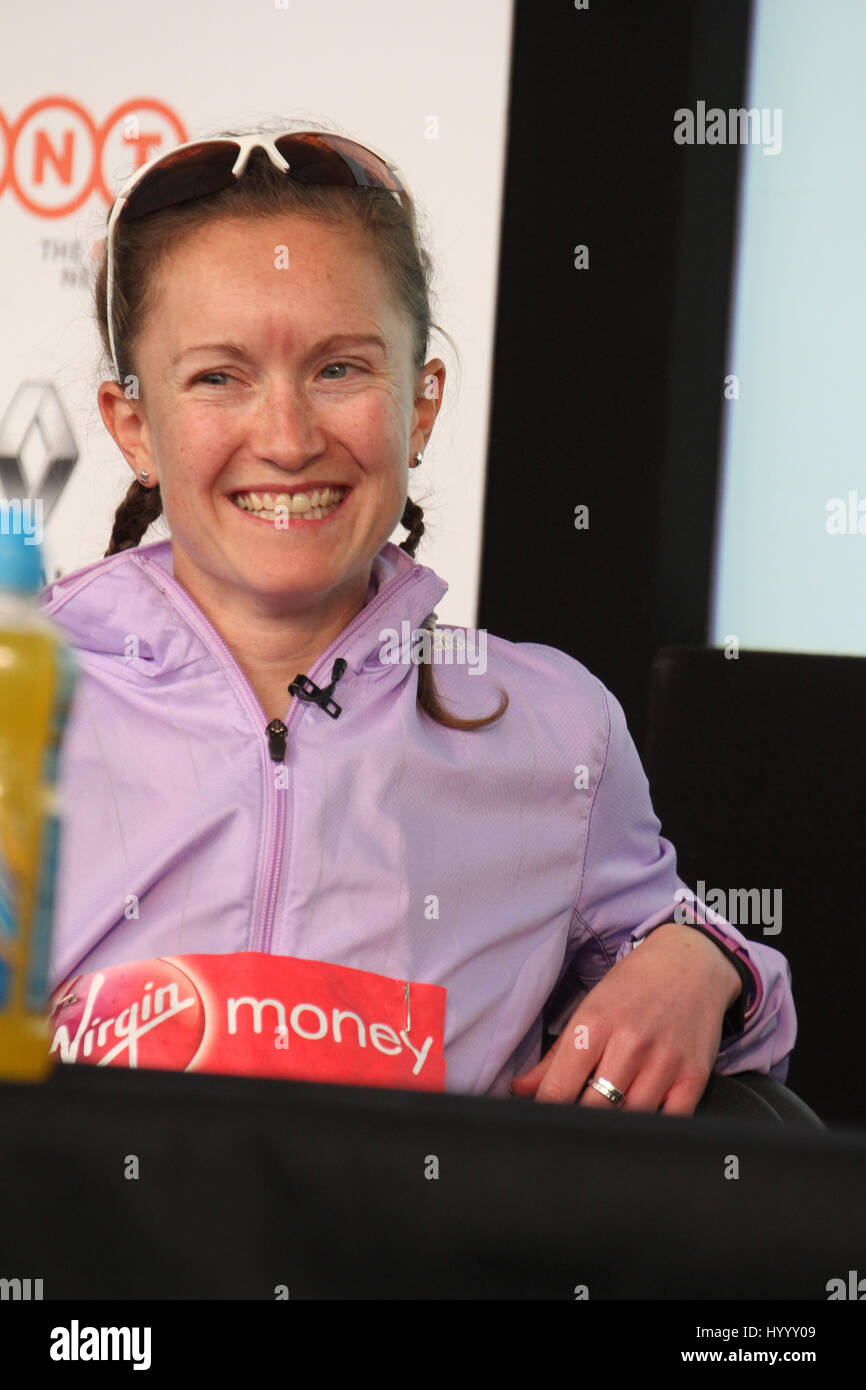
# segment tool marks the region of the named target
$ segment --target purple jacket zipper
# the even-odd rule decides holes
[[[255,914],[256,927],[251,950],[270,953],[285,838],[285,798],[277,795],[270,763],[285,761],[289,730],[304,709],[304,702],[295,697],[284,721],[272,720],[264,728],[269,761],[266,767],[268,848],[260,902]],[[217,631],[179,583],[161,568],[158,576],[152,573],[152,567],[136,557],[136,561],[178,611],[206,647],[216,653],[256,728],[261,729],[261,707],[240,665]],[[318,685],[317,677],[339,648],[402,588],[423,579],[422,571],[416,568],[389,582],[334,640],[306,674]],[[274,757],[274,747],[282,743],[281,756]]]

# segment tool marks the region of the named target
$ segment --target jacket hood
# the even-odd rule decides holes
[[[186,590],[174,577],[172,541],[166,540],[114,554],[68,574],[43,589],[38,600],[45,615],[55,620],[74,649],[97,657],[134,657],[137,673],[151,679],[170,675],[202,658],[202,647],[222,647],[221,638]],[[382,671],[379,655],[383,627],[400,628],[401,621],[408,621],[413,629],[422,625],[449,587],[434,571],[417,563],[398,546],[388,541],[373,560],[366,605],[332,645],[354,673],[373,663]]]

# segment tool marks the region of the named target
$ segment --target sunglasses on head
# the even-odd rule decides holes
[[[341,136],[322,132],[304,131],[275,135],[222,136],[188,142],[152,159],[133,174],[121,188],[112,207],[107,228],[107,315],[109,340],[116,377],[120,378],[113,327],[114,241],[117,222],[145,216],[183,202],[219,192],[244,174],[252,150],[263,149],[275,167],[300,183],[339,186],[374,187],[391,191],[400,203],[404,187],[393,167],[371,150]]]

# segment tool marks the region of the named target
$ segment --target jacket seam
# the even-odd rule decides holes
[[[588,818],[582,858],[579,884],[572,912],[572,920],[576,917],[587,933],[594,939],[601,949],[609,967],[613,966],[614,962],[604,940],[580,912],[580,902],[585,886],[586,868],[598,795],[606,769],[610,750],[612,723],[606,693],[602,683],[594,678],[602,696],[602,702],[607,723],[605,746],[601,769],[593,795]]]
[[[101,562],[97,561],[82,574],[59,594],[41,605],[44,612],[50,615],[62,609],[72,598],[76,597],[92,582],[103,574],[112,572],[118,566],[114,564],[106,564],[104,569],[96,573],[96,568]],[[45,586],[43,593],[57,585],[64,583],[62,575],[59,580],[55,580]],[[126,551],[117,553],[109,559],[118,561],[129,557]]]

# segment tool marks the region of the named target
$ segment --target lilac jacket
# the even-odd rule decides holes
[[[64,819],[58,866],[50,989],[73,974],[158,955],[254,951],[303,957],[446,987],[445,1047],[447,1091],[506,1095],[510,1080],[540,1057],[543,1025],[558,1033],[588,990],[656,926],[673,918],[679,889],[675,850],[660,834],[646,778],[618,701],[580,662],[551,647],[487,636],[485,676],[459,660],[433,666],[437,687],[446,705],[461,717],[489,715],[505,689],[511,702],[502,719],[479,731],[457,732],[434,723],[416,706],[417,664],[382,660],[384,630],[415,631],[449,586],[390,542],[375,559],[365,607],[305,675],[326,686],[338,656],[348,664],[334,691],[340,716],[286,694],[287,743],[281,763],[266,733],[267,717],[234,657],[174,574],[170,540],[104,558],[45,587],[39,602],[75,648],[79,677],[60,758],[59,783]],[[719,920],[715,929],[751,970],[744,1032],[723,1040],[714,1069],[723,1073],[755,1069],[784,1080],[797,1029],[787,961],[781,953]]]

